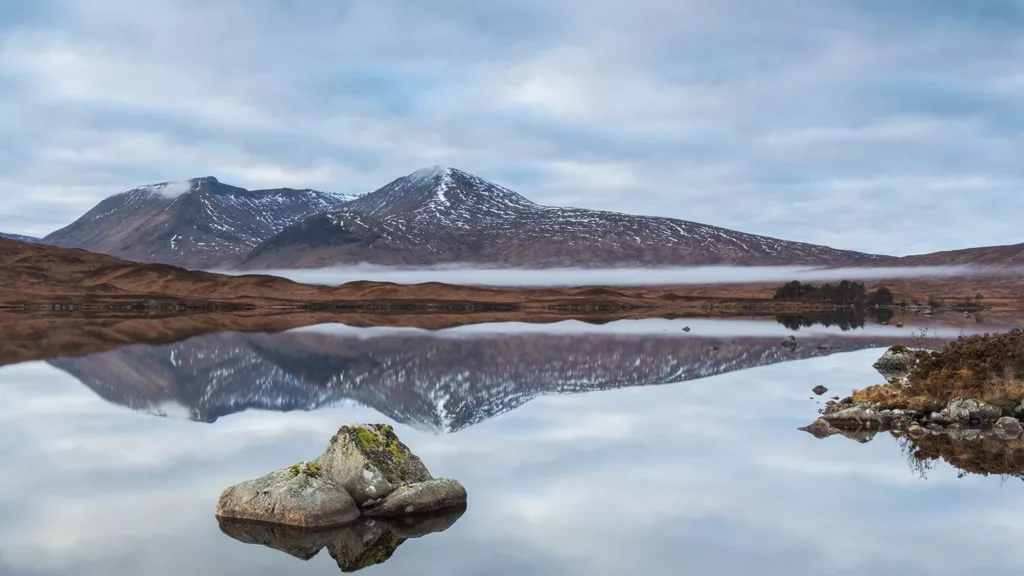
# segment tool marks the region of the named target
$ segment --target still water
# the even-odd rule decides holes
[[[870,364],[901,334],[884,327],[848,332],[825,328],[800,330],[801,346],[791,353],[778,346],[789,330],[772,322],[687,321],[629,322],[597,327],[567,323],[545,327],[494,325],[439,332],[326,326],[273,335],[213,334],[166,346],[131,346],[89,357],[0,367],[0,575],[198,574],[338,574],[339,566],[326,549],[307,561],[226,535],[212,514],[222,488],[319,454],[340,424],[387,421],[437,476],[459,478],[470,494],[468,511],[443,531],[403,541],[390,558],[360,574],[808,574],[1017,574],[1024,563],[1024,526],[1016,512],[1024,507],[1024,484],[1016,477],[967,474],[939,460],[925,474],[898,441],[885,435],[863,444],[838,436],[820,440],[795,429],[813,421],[823,401],[809,390],[822,383],[833,397],[879,381]]]

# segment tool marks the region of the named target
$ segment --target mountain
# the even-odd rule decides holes
[[[180,182],[168,182],[130,189],[105,199],[74,223],[47,236],[43,241],[61,247],[80,248],[140,262],[172,264],[189,268],[213,268],[237,264],[255,247],[295,222],[352,200],[354,196],[303,189],[248,190],[224,184],[211,176]]]
[[[36,243],[40,241],[40,239],[32,237],[15,234],[9,234],[0,232],[0,239],[14,240],[14,241],[30,243]]]
[[[353,330],[347,332],[297,331],[271,335],[215,334],[161,346],[130,346],[84,358],[51,360],[50,364],[69,373],[106,400],[142,412],[206,422],[250,409],[283,411],[312,410],[349,401],[369,407],[398,422],[434,432],[455,432],[515,409],[538,396],[667,384],[797,359],[886,345],[893,340],[840,336],[819,337],[790,352],[779,345],[780,337],[714,338],[672,334],[556,333],[474,333],[471,338],[454,333],[393,332],[375,333]]]
[[[1019,244],[981,247],[946,251],[895,258],[877,263],[881,266],[955,266],[966,265],[984,267],[1001,267],[1024,266],[1024,243]]]
[[[420,170],[345,204],[342,208],[315,216],[293,225],[256,248],[241,267],[245,269],[298,268],[357,263],[429,265],[455,263],[524,267],[603,267],[693,265],[822,265],[856,263],[878,260],[878,256],[748,234],[683,220],[600,211],[539,205],[508,189],[454,168],[435,167]]]

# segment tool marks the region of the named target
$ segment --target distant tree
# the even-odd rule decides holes
[[[826,284],[818,287],[796,281],[792,281],[778,288],[774,296],[776,300],[812,300],[828,302],[833,304],[863,306],[867,299],[866,288],[863,283],[854,282],[843,280],[838,285]]]
[[[872,292],[868,298],[868,304],[874,306],[890,306],[894,304],[894,296],[890,289],[886,287],[881,287]]]

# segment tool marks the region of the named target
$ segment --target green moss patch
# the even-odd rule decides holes
[[[409,449],[398,438],[392,426],[385,424],[345,426],[339,432],[346,434],[368,460],[375,465],[389,482],[396,482],[401,481],[405,462],[410,454]]]
[[[293,479],[301,475],[308,476],[308,477],[317,478],[321,477],[321,471],[318,465],[314,462],[303,462],[290,466],[289,469],[290,478]]]

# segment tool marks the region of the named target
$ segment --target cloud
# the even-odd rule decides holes
[[[480,268],[465,266],[444,266],[428,268],[411,268],[360,264],[332,268],[253,271],[221,271],[227,274],[247,274],[260,273],[284,277],[301,283],[336,286],[349,282],[365,280],[411,284],[430,282],[492,286],[577,286],[596,285],[619,286],[725,284],[767,283],[782,283],[793,280],[808,282],[868,281],[878,279],[968,276],[985,270],[966,266],[933,267],[835,268],[723,266],[643,268],[560,268],[556,269]],[[987,270],[986,274],[1014,276],[1024,274],[1024,268],[1010,268],[998,270]]]
[[[121,0],[42,0],[5,6],[0,13],[0,190],[0,231],[43,234],[74,219],[107,194],[142,184],[209,174],[244,187],[315,187],[341,192],[366,192],[425,165],[454,165],[501,183],[538,202],[672,216],[777,237],[880,253],[900,254],[1022,241],[1014,214],[1024,212],[1024,170],[1018,160],[1024,118],[1018,62],[1024,54],[1024,40],[1016,33],[1024,18],[1013,3],[991,7],[933,6],[926,2],[839,1],[820,4],[783,0],[762,6],[738,0],[643,0],[626,5],[614,0],[440,1],[427,4],[405,0],[360,3],[312,0],[296,11],[267,0],[217,2],[155,0],[144,7]]]
[[[189,192],[192,188],[192,180],[186,180],[184,181],[171,181],[151,186],[150,189],[155,192],[167,198],[175,198]]]

